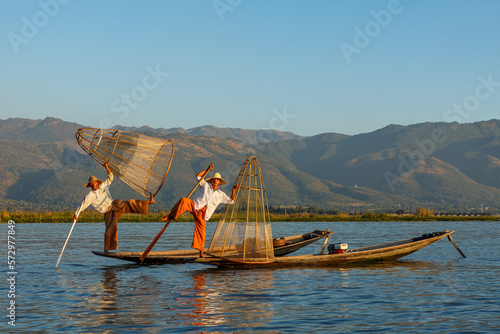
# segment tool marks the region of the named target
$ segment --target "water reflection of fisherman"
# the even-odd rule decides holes
[[[203,180],[199,183],[200,191],[194,201],[184,197],[179,200],[172,209],[169,215],[161,218],[163,222],[168,219],[169,221],[177,219],[178,216],[187,211],[191,213],[195,220],[195,227],[192,246],[191,247],[200,251],[200,257],[204,257],[203,252],[205,243],[206,229],[206,223],[210,218],[219,204],[234,204],[235,192],[239,185],[233,186],[231,196],[227,196],[224,192],[219,189],[219,186],[227,183],[219,173],[215,173],[213,177]],[[204,170],[195,175],[199,181],[206,171]],[[212,171],[214,167],[213,163],[209,166],[208,171]]]
[[[194,294],[193,305],[195,308],[189,316],[196,319],[190,324],[201,326],[205,325],[206,316],[208,312],[206,309],[208,303],[206,299],[208,292],[206,288],[205,274],[198,274],[193,277],[193,282]]]
[[[75,213],[74,218],[75,222],[78,218],[79,214],[91,204],[98,212],[103,213],[106,227],[104,241],[104,251],[113,250],[118,250],[118,242],[117,221],[122,213],[131,213],[148,214],[150,205],[155,203],[152,193],[149,200],[136,200],[132,199],[125,201],[120,199],[112,200],[109,188],[113,180],[113,174],[106,162],[102,165],[106,168],[107,174],[107,178],[105,181],[99,180],[94,176],[90,176],[89,181],[85,186],[92,189],[85,197],[82,203]]]

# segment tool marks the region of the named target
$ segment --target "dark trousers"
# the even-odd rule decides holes
[[[117,223],[119,218],[122,213],[131,213],[148,214],[149,210],[149,200],[136,200],[132,199],[127,201],[124,201],[120,199],[115,199],[112,203],[108,212],[104,214],[105,225],[106,227],[104,239],[104,250],[118,250],[118,240]]]

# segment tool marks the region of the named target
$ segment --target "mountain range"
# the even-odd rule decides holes
[[[155,210],[169,210],[176,200],[190,192],[196,180],[193,176],[213,162],[217,170],[231,185],[247,157],[256,156],[260,164],[270,205],[284,207],[314,207],[332,211],[360,212],[404,210],[414,212],[416,208],[422,206],[437,212],[479,212],[500,213],[500,119],[474,123],[425,123],[406,126],[390,125],[372,132],[356,135],[325,133],[309,137],[273,130],[251,130],[205,126],[186,130],[181,128],[115,127],[120,130],[171,139],[175,142],[175,154],[171,168],[163,187],[156,197]],[[86,126],[50,117],[43,120],[12,118],[0,121],[0,175],[3,181],[0,185],[0,207],[5,210],[74,210],[88,191],[84,186],[90,174],[105,179],[105,169],[81,150],[75,139],[76,130]],[[118,179],[110,188],[114,198],[141,198]],[[229,191],[231,186],[226,185],[224,190]]]

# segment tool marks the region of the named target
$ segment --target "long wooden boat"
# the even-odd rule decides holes
[[[174,264],[191,263],[198,257],[199,251],[194,249],[187,249],[185,250],[157,251],[150,252],[146,258],[141,262],[140,257],[143,252],[115,252],[91,251],[96,255],[138,263],[151,264]],[[284,256],[319,240],[325,237],[325,245],[330,234],[334,233],[327,229],[325,230],[318,230],[308,233],[283,237],[274,239],[274,253],[276,257]],[[207,249],[205,249],[206,254]]]
[[[238,262],[233,261],[222,258],[199,258],[194,260],[194,262],[222,267],[235,268],[273,268],[303,266],[323,266],[339,266],[354,263],[363,262],[367,262],[397,259],[406,256],[427,246],[447,236],[452,241],[450,236],[454,231],[445,230],[441,232],[428,233],[418,237],[361,248],[352,249],[339,254],[315,254],[294,256],[276,257],[274,262],[268,263],[260,263]]]

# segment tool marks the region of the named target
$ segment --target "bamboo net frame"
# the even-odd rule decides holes
[[[101,164],[107,162],[111,171],[125,183],[145,197],[155,196],[161,188],[167,176],[174,154],[174,144],[172,140],[152,137],[137,133],[133,133],[110,129],[88,128],[82,128],[77,131],[76,136],[77,141],[84,151]]]
[[[234,204],[226,207],[212,238],[208,251],[210,255],[220,257],[230,261],[244,263],[267,263],[274,262],[274,254],[271,225],[266,192],[260,166],[256,157],[252,156],[246,160],[234,184],[240,186],[236,191]]]

